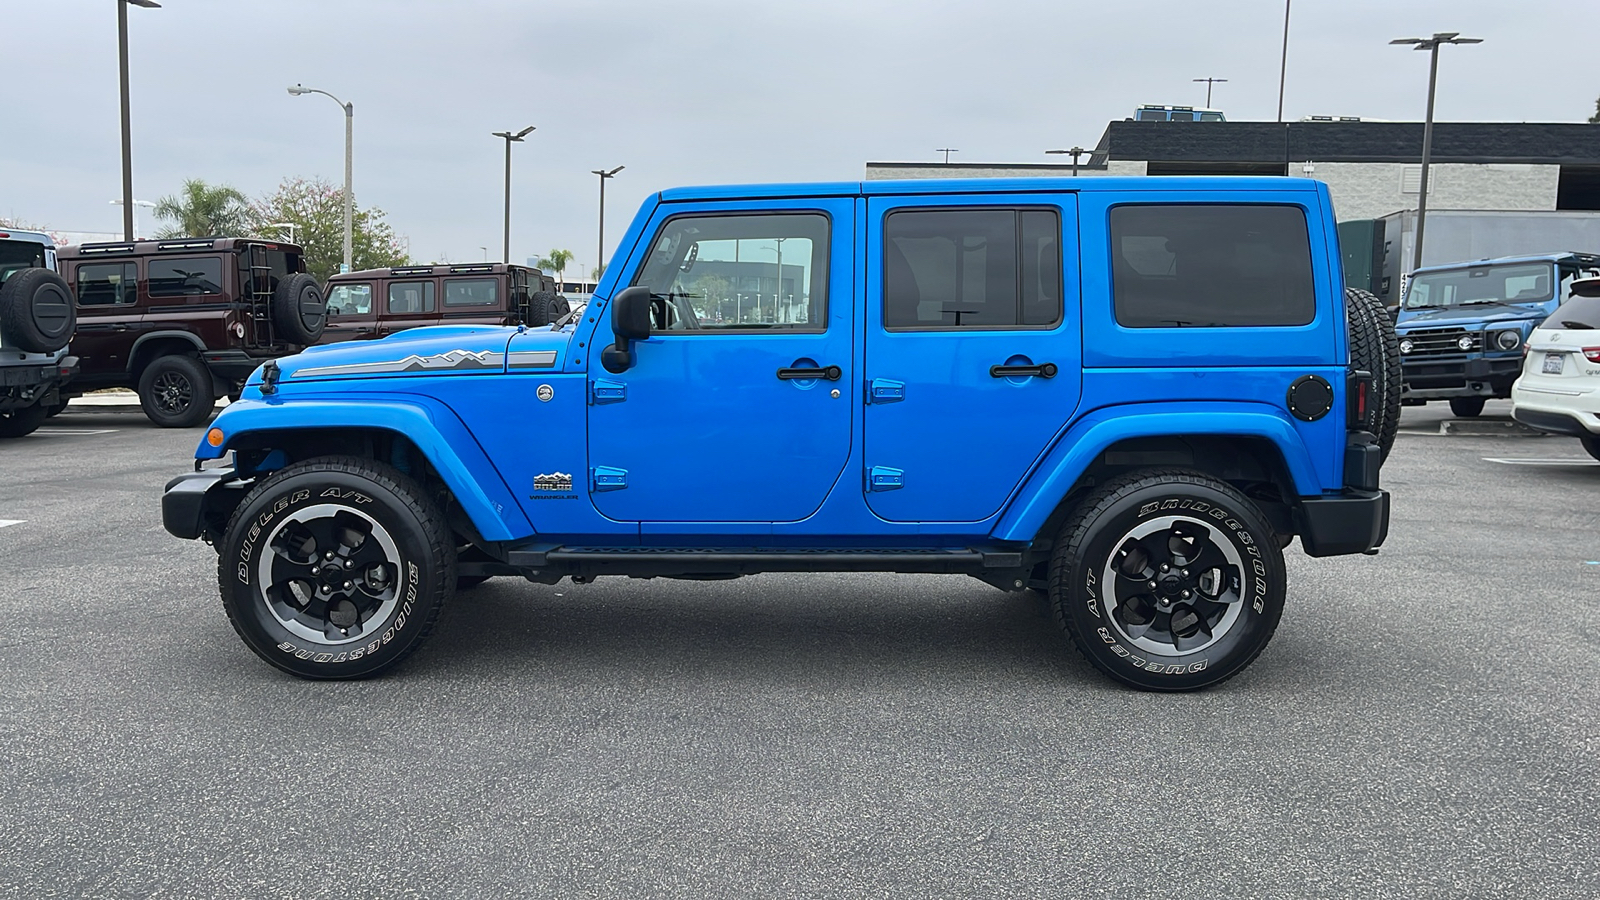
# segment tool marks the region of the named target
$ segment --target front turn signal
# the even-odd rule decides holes
[[[208,431],[206,437],[207,443],[213,447],[221,447],[224,441],[224,434],[219,428],[213,428]]]

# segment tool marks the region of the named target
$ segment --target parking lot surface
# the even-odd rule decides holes
[[[956,576],[770,575],[719,583],[614,579],[542,587],[501,578],[460,596],[430,643],[393,675],[355,684],[300,682],[259,662],[234,635],[217,601],[213,550],[173,539],[160,526],[160,487],[186,469],[200,430],[157,430],[134,411],[70,410],[30,437],[0,444],[0,833],[0,897],[347,897],[544,896],[577,897],[1596,897],[1600,883],[1600,470],[1573,440],[1529,436],[1503,423],[1501,406],[1458,428],[1437,405],[1410,410],[1383,482],[1394,494],[1392,533],[1380,556],[1315,560],[1289,549],[1290,599],[1276,638],[1254,665],[1232,681],[1196,695],[1148,695],[1113,686],[1073,653],[1036,599]]]

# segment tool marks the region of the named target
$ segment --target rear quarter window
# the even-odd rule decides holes
[[[1304,211],[1296,205],[1194,205],[1140,204],[1113,207],[1110,211],[1113,302],[1117,323],[1130,328],[1298,326],[1308,324],[1315,318],[1315,296],[1308,228]]]

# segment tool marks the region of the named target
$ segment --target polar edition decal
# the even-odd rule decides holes
[[[410,355],[400,359],[317,367],[301,368],[293,374],[297,377],[313,377],[422,372],[449,373],[473,373],[502,371],[508,366],[513,369],[540,368],[554,368],[557,355],[556,351],[515,351],[509,354],[493,351],[470,351],[458,349],[431,356]]]

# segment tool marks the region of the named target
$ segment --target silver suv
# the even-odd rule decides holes
[[[34,431],[50,413],[61,405],[60,388],[76,373],[77,359],[66,354],[76,324],[73,298],[66,282],[57,274],[55,246],[47,234],[0,229],[0,438],[22,437]]]

